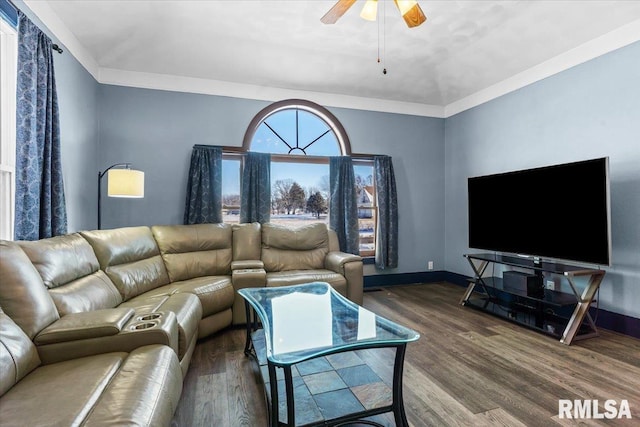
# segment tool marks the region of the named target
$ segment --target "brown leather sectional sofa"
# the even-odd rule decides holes
[[[210,335],[231,325],[245,323],[244,302],[234,291],[244,287],[281,286],[323,280],[356,303],[362,304],[363,278],[361,257],[340,252],[335,234],[320,223],[295,229],[270,224],[212,224],[135,227],[81,232],[33,242],[0,241],[0,425],[169,425],[181,394],[183,376],[187,371],[197,339]]]

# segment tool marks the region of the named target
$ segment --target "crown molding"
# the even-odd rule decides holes
[[[444,117],[444,107],[424,104],[360,97],[329,93],[279,88],[189,77],[101,68],[99,74],[98,82],[105,84],[171,91],[223,96],[267,101],[271,102],[287,99],[297,98],[306,99],[324,106],[384,112],[442,118]]]
[[[29,0],[13,0],[17,5],[24,4],[41,20],[59,41],[87,70],[99,83],[123,86],[261,100],[273,102],[284,99],[297,98],[304,98],[324,106],[441,118],[446,118],[475,107],[553,75],[640,40],[640,20],[636,20],[491,86],[444,106],[327,93],[262,86],[206,79],[112,69],[100,67],[95,59],[64,24],[51,8],[47,1]]]
[[[640,19],[628,24],[594,39],[500,82],[459,100],[449,104],[444,107],[446,118],[477,106],[551,76],[640,40]]]

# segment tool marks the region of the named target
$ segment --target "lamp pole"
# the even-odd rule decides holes
[[[97,216],[97,229],[100,230],[101,228],[101,180],[106,173],[110,170],[116,167],[120,167],[124,166],[126,169],[130,169],[131,163],[117,163],[109,167],[102,172],[98,171],[98,200],[97,211],[98,209]]]

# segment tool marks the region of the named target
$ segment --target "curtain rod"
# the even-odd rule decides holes
[[[271,153],[271,159],[276,162],[296,161],[302,163],[322,163],[322,162],[332,156],[300,155],[278,154]],[[247,153],[242,147],[228,146],[218,146],[223,149],[223,156],[237,156],[244,157]],[[359,153],[352,153],[349,155],[353,160],[354,162],[363,161],[372,161],[379,155]],[[206,147],[206,145],[196,145],[194,146]]]
[[[0,0],[1,1],[5,3],[9,6],[13,8],[16,13],[21,10],[11,1],[13,0]],[[51,47],[54,50],[60,54],[62,54],[63,50],[59,45],[54,43]]]

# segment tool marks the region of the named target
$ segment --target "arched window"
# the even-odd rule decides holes
[[[254,117],[245,134],[243,145],[244,151],[251,151],[266,152],[274,154],[326,156],[351,155],[351,150],[349,140],[345,130],[335,116],[325,108],[310,101],[294,99],[276,102],[263,109]]]
[[[344,128],[337,118],[324,107],[306,100],[293,99],[276,102],[266,107],[255,116],[246,130],[241,152],[255,151],[271,153],[271,164],[272,222],[295,226],[313,222],[328,222],[329,178],[329,156],[352,155],[349,138]],[[374,255],[375,217],[375,194],[373,178],[373,163],[371,158],[359,158],[353,162],[358,185],[358,212],[361,234],[361,254],[367,256]],[[223,214],[225,222],[237,222],[239,217],[239,178],[242,165],[237,152],[226,155],[223,161]]]

